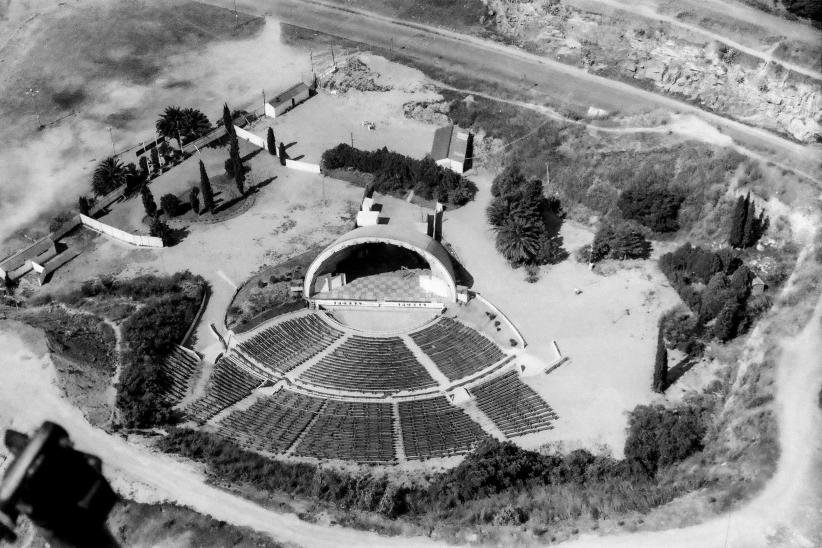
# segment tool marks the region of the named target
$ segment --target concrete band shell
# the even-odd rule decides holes
[[[305,298],[311,298],[315,278],[322,271],[322,267],[341,252],[353,246],[374,243],[382,243],[401,247],[414,252],[423,257],[431,267],[432,275],[444,281],[448,289],[448,300],[455,303],[457,294],[455,276],[450,254],[440,243],[425,234],[418,232],[412,227],[396,225],[374,225],[357,228],[340,237],[319,254],[308,268],[304,281],[304,294]]]

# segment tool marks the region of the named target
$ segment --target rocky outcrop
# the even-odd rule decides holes
[[[803,142],[822,141],[822,93],[819,82],[755,58],[741,55],[721,44],[709,43],[689,35],[678,33],[676,29],[658,21],[652,22],[618,12],[607,15],[581,10],[554,0],[523,2],[508,0],[486,0],[497,30],[530,50],[612,77],[641,81],[659,91],[680,97],[705,108],[749,124],[779,132]]]

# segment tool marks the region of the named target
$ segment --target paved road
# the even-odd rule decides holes
[[[594,75],[576,67],[531,54],[517,48],[436,27],[401,21],[369,12],[342,7],[313,0],[279,0],[274,4],[266,0],[248,0],[242,8],[257,13],[271,15],[280,21],[384,49],[393,48],[394,52],[425,65],[436,67],[455,76],[481,79],[498,87],[501,91],[533,104],[552,104],[563,103],[593,106],[623,113],[638,113],[662,110],[698,115],[746,148],[819,176],[819,147],[795,143],[765,130],[749,126],[708,112],[689,104],[621,82]],[[232,0],[217,0],[218,4],[231,8]]]

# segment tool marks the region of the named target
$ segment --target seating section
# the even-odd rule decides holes
[[[477,372],[506,357],[497,345],[473,329],[451,318],[443,317],[438,321],[422,330],[411,334],[412,339],[432,360],[443,373],[451,380],[457,380]]]
[[[403,441],[406,457],[415,458],[440,457],[463,453],[469,451],[474,443],[487,436],[480,426],[476,423],[460,408],[450,405],[445,397],[439,396],[434,398],[399,402],[398,404]]]
[[[293,444],[324,405],[324,400],[283,389],[276,392],[273,396],[262,398],[256,402],[248,409],[234,412],[220,422],[218,433],[249,449],[274,453],[284,452]]]
[[[190,388],[200,364],[200,359],[195,356],[192,351],[187,351],[176,345],[170,353],[161,364],[161,370],[163,374],[163,386],[167,399],[175,405],[184,399]]]
[[[436,382],[419,362],[400,337],[380,338],[353,336],[302,374],[300,379],[325,388],[355,391],[372,391],[381,392],[424,389],[437,386]]]
[[[394,425],[392,405],[387,403],[374,403],[327,400],[327,405],[318,416],[316,421],[307,429],[305,436],[296,447],[294,455],[327,459],[344,459],[362,462],[383,462],[395,460],[394,437]]]
[[[532,389],[521,381],[515,372],[512,371],[469,389],[476,397],[477,404],[480,410],[487,415],[507,437],[516,436],[553,428],[551,422],[559,418],[550,406]]]
[[[331,344],[344,333],[331,327],[312,313],[279,323],[260,332],[247,341],[238,345],[241,350],[260,362],[281,372],[286,373],[312,357]]]
[[[215,368],[206,388],[206,393],[199,399],[191,404],[185,411],[192,418],[200,422],[205,422],[224,409],[248,396],[252,390],[259,386],[262,381],[246,372],[235,362],[235,358],[229,354],[223,357],[215,364]]]

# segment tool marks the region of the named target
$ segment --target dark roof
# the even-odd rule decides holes
[[[21,267],[30,259],[35,259],[53,247],[55,243],[49,238],[44,238],[6,258],[0,261],[0,267],[5,271],[11,271]]]
[[[269,103],[274,106],[289,101],[300,94],[308,92],[311,89],[304,83],[301,82],[280,93],[272,99]]]
[[[467,152],[469,132],[453,125],[450,125],[439,128],[435,131],[433,145],[432,143],[431,157],[436,161],[448,158],[454,161],[461,163],[465,161]]]

